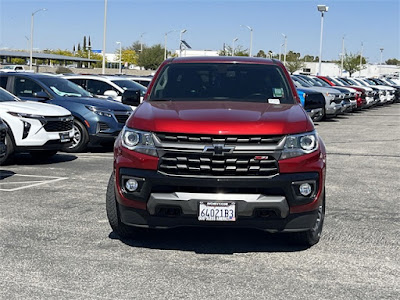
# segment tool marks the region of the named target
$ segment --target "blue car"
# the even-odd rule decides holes
[[[67,145],[63,150],[67,152],[83,152],[89,144],[103,144],[112,143],[118,135],[132,111],[131,107],[116,101],[96,98],[79,86],[65,79],[55,75],[32,73],[5,73],[0,75],[0,86],[17,96],[23,100],[40,101],[61,106],[69,110],[74,117],[74,136],[71,144]]]
[[[316,91],[310,88],[296,87],[298,95],[299,95],[300,99],[302,105],[313,121],[319,121],[323,119],[325,115],[325,98],[322,93]]]

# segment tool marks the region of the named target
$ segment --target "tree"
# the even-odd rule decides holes
[[[313,62],[315,61],[315,57],[311,55],[305,55],[303,58],[304,62]]]
[[[259,51],[256,55],[256,57],[259,57],[266,58],[267,56],[263,50],[259,50]]]
[[[81,51],[81,47],[79,42],[78,44],[77,49],[77,51]]]
[[[86,40],[86,36],[84,36],[83,41],[83,50],[87,50]]]
[[[135,41],[131,46],[127,47],[127,49],[135,51],[136,53],[140,53],[141,48],[141,44],[140,41]],[[144,48],[147,46],[143,45],[143,49]]]
[[[143,67],[147,70],[148,69],[153,70],[157,69],[164,59],[164,48],[161,44],[157,44],[153,46],[148,48],[149,47],[143,47],[143,51],[139,54],[137,62],[137,65]]]
[[[399,60],[395,58],[391,58],[393,59],[389,59],[384,62],[388,65],[400,65],[400,60]]]
[[[302,60],[298,59],[294,59],[296,60],[288,61],[286,63],[286,67],[289,73],[292,74],[298,70],[299,70],[305,67],[305,63]]]
[[[121,50],[122,56],[122,60],[121,58],[122,63],[127,63],[130,65],[137,65],[138,57],[137,53],[133,50],[132,50],[127,47],[126,48],[122,48],[122,52]],[[119,60],[119,49],[117,49],[116,52],[116,60],[120,61]]]
[[[353,73],[360,71],[360,54],[351,54],[353,53],[348,54],[346,53],[343,60],[343,69],[347,71],[347,73],[348,71],[350,78]],[[367,62],[365,58],[363,56],[361,66],[362,69],[366,68],[364,66]],[[341,60],[340,60],[335,63],[340,66],[341,66]]]

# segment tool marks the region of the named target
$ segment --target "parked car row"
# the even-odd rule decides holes
[[[349,78],[322,76],[300,75],[292,75],[292,79],[296,87],[302,103],[305,109],[314,121],[319,121],[323,119],[335,117],[340,114],[346,113],[388,103],[400,102],[400,88],[395,82],[388,79],[366,78]],[[319,107],[315,102],[316,97],[320,99],[324,98],[324,101],[320,101]]]
[[[96,98],[79,86],[59,76],[46,74],[34,73],[9,72],[0,74],[0,116],[8,127],[5,137],[6,152],[0,160],[1,165],[13,152],[28,151],[34,156],[45,157],[53,155],[60,150],[68,152],[80,152],[85,150],[88,145],[113,143],[132,111],[131,107],[114,100]],[[124,99],[128,103],[134,103],[139,104],[139,90]]]

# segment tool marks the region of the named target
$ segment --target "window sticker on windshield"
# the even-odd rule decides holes
[[[277,98],[282,98],[283,96],[283,89],[281,88],[273,88],[273,96]]]
[[[268,98],[268,103],[271,104],[280,104],[280,99],[274,99],[270,98],[269,100]]]

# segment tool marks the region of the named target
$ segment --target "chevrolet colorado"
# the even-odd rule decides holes
[[[321,235],[325,213],[325,189],[326,155],[324,143],[315,130],[313,122],[302,107],[295,87],[286,69],[280,61],[257,58],[231,57],[188,57],[168,59],[162,63],[149,86],[143,101],[129,118],[114,145],[114,164],[106,195],[106,209],[109,222],[114,232],[123,238],[143,233],[144,229],[163,229],[186,226],[253,228],[271,232],[289,232],[292,240],[310,247],[318,242]],[[137,105],[141,101],[137,95]]]

